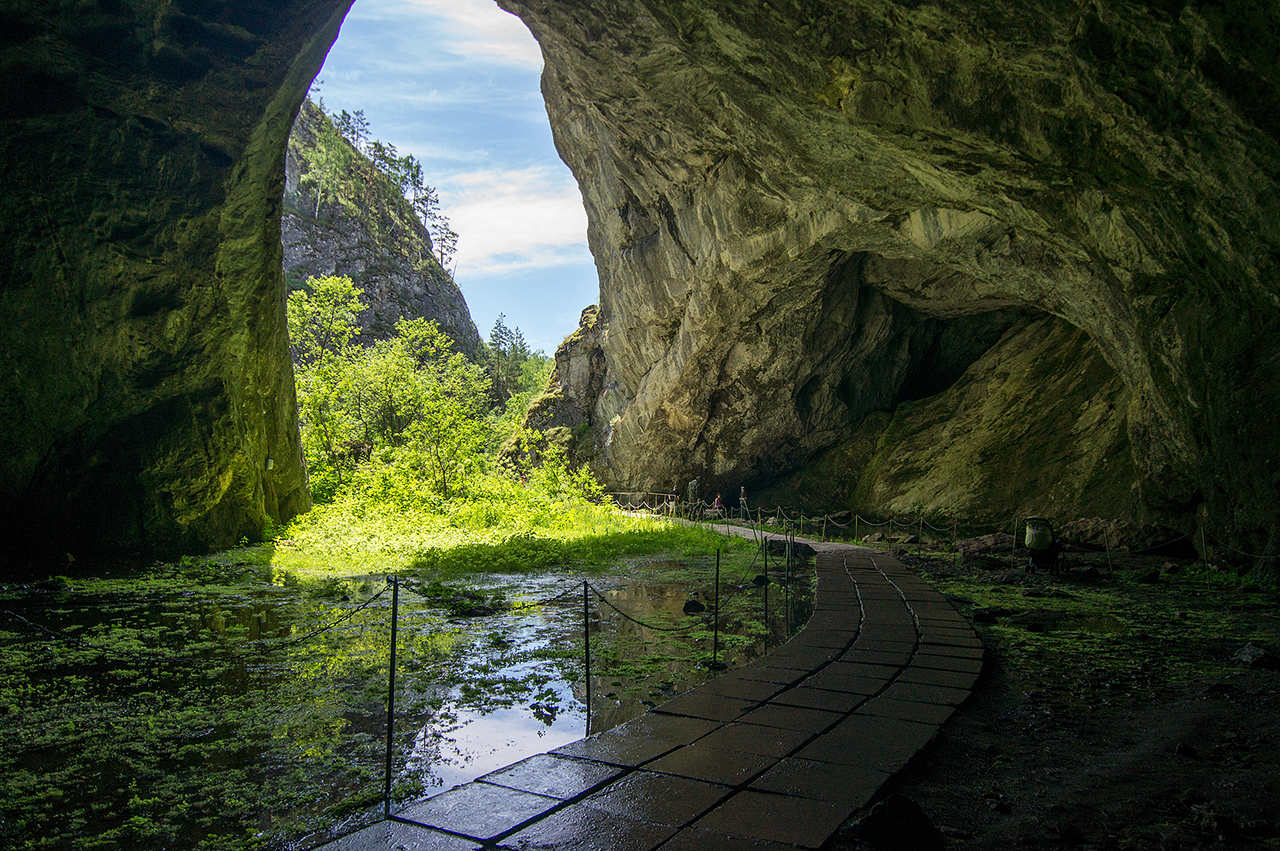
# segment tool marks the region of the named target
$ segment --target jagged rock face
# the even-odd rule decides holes
[[[1277,193],[1280,11],[1272,4],[1155,4],[804,2],[778,3],[501,0],[531,27],[546,57],[543,87],[559,150],[578,178],[588,210],[590,243],[600,269],[605,385],[592,413],[605,473],[619,486],[644,490],[697,476],[727,490],[811,466],[821,454],[860,440],[873,444],[846,473],[845,498],[887,508],[962,509],[984,493],[1029,509],[1049,475],[1072,480],[1046,501],[1059,511],[1089,513],[1115,508],[1185,520],[1203,505],[1213,527],[1274,528],[1280,491],[1274,411],[1280,395]],[[946,339],[966,338],[965,322],[996,331],[1011,311],[1052,316],[1065,325],[1023,325],[996,350],[955,351],[964,386],[918,380]],[[1042,328],[1040,379],[972,371],[1011,362],[1032,327]],[[1040,447],[1075,448],[1011,459],[1031,416]],[[942,480],[921,465],[954,470],[973,460],[972,481]],[[1082,369],[1096,388],[1065,387],[1053,374]],[[888,438],[864,422],[878,412],[903,430]],[[939,397],[902,409],[923,387]],[[944,423],[983,431],[959,440]],[[976,451],[979,446],[1004,449],[998,464]],[[1066,411],[1053,394],[1069,390],[1076,403]],[[913,420],[925,411],[944,420],[931,425]],[[1029,395],[1017,408],[990,403]]]
[[[175,2],[11,4],[0,14],[0,117],[4,193],[0,193],[0,310],[7,326],[0,338],[0,513],[5,550],[31,545],[82,555],[85,549],[171,551],[227,544],[310,506],[298,434],[292,371],[288,359],[279,229],[285,143],[296,111],[346,11],[341,2]]]
[[[582,310],[578,328],[557,347],[554,358],[555,364],[545,392],[531,403],[525,425],[544,434],[554,445],[562,448],[573,463],[589,463],[596,460],[596,447],[592,437],[593,410],[602,392],[606,371],[598,306],[592,305]]]
[[[344,275],[352,278],[363,291],[362,300],[368,308],[357,316],[363,341],[389,338],[394,333],[396,320],[422,318],[436,321],[462,351],[475,357],[480,345],[479,335],[461,291],[432,255],[431,237],[408,203],[389,180],[381,179],[376,196],[379,202],[361,210],[361,216],[354,215],[343,204],[328,200],[316,207],[314,189],[300,185],[307,168],[298,149],[313,146],[320,122],[330,121],[309,99],[304,102],[293,128],[285,161],[285,185],[281,226],[286,281],[293,286],[302,285],[309,276]]]

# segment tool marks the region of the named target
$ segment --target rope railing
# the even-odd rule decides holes
[[[523,604],[508,607],[507,611],[520,611],[532,608],[543,607],[560,600],[577,591],[576,583],[571,585],[564,591],[551,597],[545,599]]]
[[[245,640],[244,646],[252,648],[254,653],[232,652],[242,661],[256,661],[262,653],[288,648],[324,633],[362,628],[361,626],[342,626],[369,607],[392,586],[387,581],[376,593],[359,605],[348,610],[331,622],[301,635],[285,638],[262,638]],[[80,649],[118,660],[136,660],[137,653],[151,648],[143,648],[139,651],[122,652],[99,646],[77,635],[70,635],[47,627],[9,609],[2,609],[0,614],[6,615],[44,634],[48,639],[70,644]]]
[[[334,629],[371,605],[392,587],[389,581],[384,583],[383,587],[367,600],[356,608],[350,610],[330,624],[313,630],[303,635],[288,639],[281,642],[271,644],[267,649],[273,650],[280,649],[294,645],[323,633]],[[272,641],[269,639],[258,639],[249,643],[260,645]]]
[[[698,623],[677,627],[662,626],[645,622],[629,614],[611,602],[596,588],[588,582],[587,586],[596,597],[607,606],[625,619],[647,629],[663,632],[675,633],[688,631],[703,625]]]
[[[853,539],[860,540],[859,527],[864,526],[874,529],[892,528],[917,531],[923,539],[925,529],[958,543],[963,538],[974,538],[994,534],[1009,533],[1012,540],[1010,546],[1015,551],[1023,546],[1018,539],[1018,532],[1025,519],[1024,515],[1016,515],[1007,526],[976,526],[953,519],[951,528],[938,525],[923,515],[908,519],[892,517],[882,520],[874,520],[855,512],[847,522],[840,522],[829,513],[808,515],[798,508],[777,505],[770,507],[760,505],[751,510],[755,525],[786,529],[796,528],[796,523],[812,524],[815,531],[821,524],[824,538],[827,526],[839,529],[854,529]],[[1280,552],[1250,552],[1218,539],[1212,545],[1241,558],[1267,562],[1280,561]],[[1134,554],[1145,554],[1159,551],[1179,542],[1194,538],[1197,532],[1189,532],[1170,539],[1131,550]],[[1202,558],[1209,559],[1209,542],[1202,528],[1200,550]],[[737,520],[745,523],[745,518],[736,517],[735,512],[726,508],[723,521]],[[700,500],[694,503],[677,503],[682,506],[695,505],[699,510],[710,506],[707,502]],[[680,511],[680,515],[693,519],[692,512]],[[1116,548],[1108,541],[1104,547],[1108,552]]]

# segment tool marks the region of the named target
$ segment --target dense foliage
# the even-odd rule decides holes
[[[393,337],[367,346],[359,345],[356,318],[363,309],[360,290],[348,277],[311,278],[305,287],[290,294],[288,306],[292,353],[295,361],[303,442],[315,500],[326,503],[343,494],[396,505],[439,508],[449,497],[464,494],[477,475],[528,476],[529,470],[498,470],[492,458],[494,450],[518,430],[530,397],[546,375],[545,358],[530,352],[518,331],[495,336],[495,345],[485,350],[488,368],[469,362],[433,321],[400,319]],[[582,498],[598,494],[598,488],[586,475],[570,476]],[[502,381],[495,408],[494,378]]]

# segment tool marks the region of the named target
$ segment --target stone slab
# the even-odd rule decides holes
[[[845,692],[865,696],[869,696],[884,688],[889,680],[888,677],[869,677],[845,675],[825,670],[803,680],[800,686],[825,690]]]
[[[842,649],[850,644],[854,635],[848,630],[829,630],[819,629],[815,630],[806,628],[802,634],[793,639],[803,646],[812,646],[824,648],[835,648]]]
[[[899,681],[920,683],[945,686],[953,688],[971,689],[979,675],[978,672],[941,670],[914,666],[907,666],[899,677]]]
[[[628,721],[601,735],[651,736],[688,743],[693,741],[721,725],[718,722],[706,719],[659,714],[650,712]]]
[[[803,686],[799,686],[782,691],[772,699],[771,703],[845,713],[849,712],[866,700],[866,695],[848,692],[834,691]]]
[[[679,741],[641,735],[633,736],[615,734],[611,732],[572,742],[555,749],[550,753],[582,758],[624,767],[632,767],[642,765],[687,743]]]
[[[856,809],[864,806],[888,779],[890,774],[859,766],[790,757],[780,761],[748,785],[750,789],[830,801]]]
[[[837,805],[827,801],[773,794],[752,790],[745,790],[734,795],[697,821],[694,825],[727,834],[812,848],[820,847],[852,811],[852,807]]]
[[[824,668],[824,671],[843,676],[865,677],[875,679],[886,680],[896,676],[903,666],[895,665],[876,664],[865,662],[857,662],[837,661]]]
[[[584,799],[581,803],[594,808],[651,823],[676,827],[689,823],[731,793],[731,787],[686,778],[638,770],[610,784]]]
[[[735,719],[755,705],[754,701],[743,700],[717,695],[699,690],[695,690],[665,702],[656,707],[653,712],[692,717],[723,722]]]
[[[965,700],[970,693],[968,689],[949,688],[944,686],[904,682],[897,682],[890,686],[882,695],[886,698],[896,700],[909,701],[957,706]]]
[[[811,708],[805,708],[775,703],[769,703],[742,716],[741,720],[745,723],[779,728],[807,733],[816,733],[829,727],[842,717],[842,713]]]
[[[760,665],[754,665],[740,669],[734,673],[746,679],[754,679],[783,685],[795,682],[805,677],[811,669],[806,669]]]
[[[472,782],[461,786],[405,808],[397,815],[415,822],[482,840],[495,837],[561,804],[558,799],[488,784]]]
[[[809,732],[781,728],[777,726],[764,726],[754,723],[735,722],[718,729],[698,741],[710,747],[741,751],[767,756],[781,757],[800,747],[811,736]]]
[[[982,668],[982,657],[970,657],[950,656],[921,652],[912,658],[911,667],[979,673]]]
[[[431,829],[389,820],[385,820],[342,837],[335,841],[322,846],[316,851],[385,851],[390,848],[399,851],[469,851],[480,847],[479,843]]]
[[[681,748],[646,765],[647,770],[677,775],[697,780],[733,786],[740,784],[772,763],[774,758],[745,752],[714,748],[697,743]]]
[[[949,656],[954,658],[973,659],[981,659],[985,654],[982,644],[965,646],[931,643],[927,641],[922,641],[918,652],[927,655]]]
[[[573,798],[620,775],[621,770],[603,764],[570,757],[542,754],[531,757],[478,778],[478,782],[482,782],[563,799]]]
[[[903,720],[854,714],[847,718],[831,731],[823,734],[794,755],[801,758],[852,765],[890,773],[897,771],[925,744],[936,734],[937,726]]]
[[[506,838],[496,847],[524,851],[574,848],[580,851],[649,851],[676,833],[675,827],[648,823],[579,804],[564,809]]]
[[[661,846],[662,851],[784,851],[794,851],[795,846],[771,841],[732,836],[721,832],[692,826],[685,828]]]
[[[860,648],[848,650],[838,660],[845,663],[861,663],[900,667],[907,664],[912,655],[912,650],[908,648],[897,650],[880,650],[876,651]]]
[[[757,701],[766,700],[780,691],[782,687],[780,684],[734,676],[724,676],[702,686],[700,690],[720,695],[744,700]]]
[[[955,712],[955,707],[950,705],[899,700],[882,696],[870,700],[860,707],[855,714],[861,714],[901,719],[937,725],[944,723]]]

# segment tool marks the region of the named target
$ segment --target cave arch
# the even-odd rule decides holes
[[[870,3],[769,4],[503,0],[530,27],[547,57],[543,88],[558,148],[582,185],[601,282],[599,396],[585,413],[601,455],[621,485],[682,471],[725,475],[737,463],[709,441],[706,385],[723,385],[714,404],[721,429],[770,398],[744,363],[803,364],[795,338],[839,259],[860,252],[889,265],[926,261],[944,275],[885,274],[880,290],[915,308],[972,281],[972,298],[1037,306],[1079,328],[1125,383],[1132,477],[1149,515],[1185,524],[1207,516],[1215,533],[1272,546],[1280,494],[1273,413],[1280,401],[1277,284],[1280,158],[1270,104],[1280,103],[1280,75],[1259,34],[1280,33],[1280,12],[1261,3],[1228,23],[1214,5],[1100,6],[1087,23],[1057,4],[958,3],[945,9]],[[282,154],[292,118],[348,8],[342,0],[186,0],[160,5],[119,0],[64,14],[31,9],[4,12],[4,246],[0,506],[8,543],[39,540],[57,549],[170,551],[225,545],[308,505],[285,342],[278,234]],[[794,399],[757,438],[761,446],[786,442]]]

